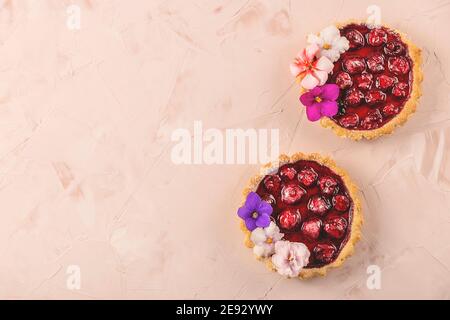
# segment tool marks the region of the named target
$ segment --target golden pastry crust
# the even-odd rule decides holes
[[[345,259],[353,254],[356,242],[361,238],[361,229],[363,221],[361,203],[357,187],[350,178],[346,171],[336,165],[336,164],[331,158],[322,156],[316,153],[307,154],[301,153],[296,153],[289,157],[284,154],[280,155],[278,163],[269,163],[262,166],[261,173],[252,177],[243,191],[243,197],[242,204],[244,203],[247,196],[250,192],[255,191],[257,187],[266,174],[276,170],[285,163],[292,163],[301,160],[309,160],[314,161],[331,169],[335,173],[340,176],[346,187],[353,202],[353,211],[351,229],[350,235],[348,240],[336,259],[332,263],[319,268],[305,268],[299,273],[299,278],[304,279],[310,278],[316,276],[325,276],[329,269],[341,266]],[[254,245],[250,239],[251,233],[245,226],[243,220],[241,220],[240,226],[245,235],[244,244],[251,249]],[[275,271],[270,258],[256,258],[265,262],[269,269]]]
[[[399,34],[401,39],[408,47],[408,51],[412,61],[413,61],[413,85],[410,97],[405,104],[401,112],[396,116],[380,128],[369,130],[352,130],[341,127],[328,117],[323,117],[320,121],[321,125],[326,128],[331,128],[338,136],[350,138],[354,140],[359,140],[363,138],[370,140],[377,138],[383,135],[390,134],[394,131],[396,127],[403,125],[415,111],[421,94],[421,83],[423,79],[423,73],[421,67],[422,60],[421,53],[421,49],[416,46],[413,42],[409,40],[405,34],[397,30],[386,25],[382,25],[385,27],[395,31]],[[350,20],[343,23],[336,23],[336,27],[340,28],[346,25],[354,23],[357,24],[365,23],[357,20]]]

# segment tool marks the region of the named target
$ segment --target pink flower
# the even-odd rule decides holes
[[[302,104],[306,107],[306,111],[308,120],[313,121],[319,120],[322,116],[326,116],[331,117],[337,114],[338,110],[338,105],[336,101],[339,95],[339,87],[335,84],[326,84],[322,86],[317,86],[313,89],[301,95],[300,100]]]
[[[317,44],[311,44],[301,51],[294,60],[294,61],[290,66],[291,73],[296,77],[300,77],[302,79],[300,84],[303,88],[308,89],[312,89],[318,85],[323,85],[327,81],[328,75],[333,69],[334,65],[327,57],[323,56],[317,59],[316,56],[320,49]]]
[[[275,253],[272,257],[272,262],[276,269],[278,273],[284,276],[291,277],[297,277],[302,269],[307,265],[309,261],[310,253],[307,247],[302,243],[297,242],[281,241],[277,241],[275,244]]]

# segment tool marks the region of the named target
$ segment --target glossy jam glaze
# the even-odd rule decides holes
[[[354,204],[341,177],[329,168],[314,161],[304,160],[282,165],[277,172],[265,176],[258,185],[256,192],[273,207],[272,220],[276,222],[284,234],[284,239],[295,242],[303,242],[312,253],[307,268],[314,268],[323,266],[333,262],[349,239]]]
[[[339,113],[331,119],[342,127],[352,130],[371,130],[381,127],[394,118],[403,108],[410,96],[413,78],[413,62],[409,54],[407,45],[401,39],[400,35],[394,31],[384,27],[372,29],[363,24],[350,24],[340,29],[341,35],[347,37],[350,42],[350,49],[341,55],[339,60],[335,62],[333,71],[327,82],[340,85],[340,95],[338,99],[339,107]]]

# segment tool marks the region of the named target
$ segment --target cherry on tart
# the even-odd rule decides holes
[[[319,195],[315,195],[310,198],[308,204],[308,210],[318,215],[323,216],[331,207],[330,203],[326,197]]]
[[[322,224],[323,224],[321,219],[314,217],[310,219],[304,222],[303,222],[301,231],[304,236],[307,237],[312,240],[316,240],[319,238],[322,228]]]
[[[334,62],[334,67],[326,83],[339,85],[340,93],[338,99],[339,111],[334,117],[324,117],[320,120],[323,126],[332,128],[338,135],[349,137],[356,140],[363,138],[371,139],[392,132],[396,126],[403,124],[415,110],[417,101],[420,96],[420,90],[419,86],[422,79],[422,73],[420,68],[421,58],[420,50],[402,34],[385,26],[377,27],[370,27],[364,24],[351,23],[339,27],[341,35],[347,38],[349,42],[349,49],[340,55],[339,59]]]
[[[299,274],[300,278],[307,278],[317,275],[325,275],[328,268],[340,266],[347,257],[352,254],[354,245],[360,236],[360,229],[362,222],[361,208],[356,187],[345,172],[336,166],[332,160],[316,154],[306,155],[298,152],[291,157],[282,154],[280,158],[281,166],[273,168],[271,163],[263,167],[271,173],[257,176],[252,179],[248,188],[244,191],[244,195],[254,192],[272,206],[271,221],[275,223],[283,235],[281,240],[293,243],[301,243],[305,245],[310,253],[308,261]],[[245,230],[248,235],[246,244],[251,247],[255,245],[250,241],[250,231]]]
[[[287,230],[292,230],[298,226],[301,220],[301,215],[299,209],[292,208],[288,208],[279,213],[278,217],[277,218],[277,223],[280,228],[286,231]]]

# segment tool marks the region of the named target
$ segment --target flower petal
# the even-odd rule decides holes
[[[272,262],[275,268],[280,275],[286,276],[287,271],[289,268],[289,264],[287,258],[279,254],[275,253],[272,257]]]
[[[339,53],[343,53],[349,49],[349,41],[347,38],[343,37],[339,37],[338,40],[337,38],[333,44],[333,48],[339,52]]]
[[[310,252],[306,246],[302,243],[295,243],[291,245],[291,250],[293,251],[295,258],[297,266],[301,268],[305,267],[308,263],[309,262]]]
[[[323,56],[322,56],[314,63],[314,67],[319,70],[326,71],[324,72],[330,73],[333,69],[334,65],[327,57]]]
[[[265,257],[271,256],[274,252],[274,245],[273,243],[269,244],[265,243],[263,246],[265,250]]]
[[[264,232],[267,237],[273,237],[277,231],[279,231],[278,227],[277,226],[273,221],[271,221],[268,227],[264,228]]]
[[[315,103],[315,104],[306,108],[306,112],[308,120],[312,121],[316,121],[320,119],[322,115],[321,112],[321,108],[319,103]]]
[[[258,214],[260,215],[264,214],[270,216],[272,214],[273,210],[272,206],[268,203],[265,201],[261,201],[257,210]]]
[[[303,50],[305,50],[304,52],[305,56],[308,61],[312,61],[317,53],[320,49],[318,45],[314,43],[309,45]]]
[[[244,221],[246,226],[249,231],[252,231],[257,228],[256,222],[255,219],[251,218],[246,218]]]
[[[305,67],[303,67],[296,63],[292,63],[290,66],[290,71],[293,76],[296,77],[305,70]]]
[[[324,43],[326,43],[331,45],[334,41],[336,38],[340,37],[340,33],[339,29],[335,26],[334,25],[330,25],[322,30],[320,33],[320,37],[323,39]]]
[[[262,228],[255,228],[251,233],[250,240],[256,245],[260,244],[265,242],[267,238],[266,235],[265,230]]]
[[[340,56],[340,54],[338,50],[334,48],[330,48],[332,49],[325,50],[321,50],[321,56],[323,56],[327,57],[330,61],[334,62],[338,60]]]
[[[306,107],[311,105],[315,103],[315,100],[316,96],[311,92],[313,91],[308,91],[300,96],[300,102]]]
[[[320,47],[322,47],[323,43],[323,39],[318,36],[314,34],[309,34],[307,37],[307,42],[310,44],[316,44]]]
[[[241,219],[245,219],[251,216],[252,212],[253,211],[249,210],[245,205],[238,209],[237,214]]]
[[[272,257],[272,262],[276,269],[279,274],[286,276],[290,274],[290,267],[288,258],[290,250],[290,242],[288,241],[279,241],[275,243],[275,253]]]
[[[319,80],[310,73],[308,73],[302,80],[300,84],[303,88],[308,89],[312,89],[315,87],[319,84]]]
[[[246,201],[244,206],[249,210],[253,212],[254,211],[256,211],[259,206],[261,201],[262,201],[260,197],[257,193],[253,192],[250,192],[247,196]]]
[[[253,248],[253,253],[258,257],[264,257],[265,255],[265,251],[266,251],[264,247],[265,246],[259,245],[255,245]]]
[[[283,239],[282,238],[284,234],[280,233],[280,229],[279,228],[276,224],[275,222],[271,221],[268,227],[264,228],[264,231],[266,235],[266,237],[271,237],[274,243],[281,239]]]
[[[339,90],[339,86],[335,84],[326,84],[322,86],[322,92],[320,96],[323,100],[328,100],[333,101],[337,99],[339,95],[340,91]]]
[[[310,92],[315,96],[313,97],[321,96],[322,91],[322,89],[323,91],[322,86],[317,86],[310,90]]]
[[[256,220],[256,226],[259,227],[263,228],[268,226],[270,223],[270,216],[266,214],[260,214]]]
[[[284,234],[278,231],[279,232],[276,232],[272,237],[274,243],[275,241],[275,243],[283,238]]]
[[[275,249],[276,253],[281,255],[287,257],[289,253],[289,246],[290,242],[288,241],[280,241],[275,244]]]
[[[326,82],[328,78],[328,73],[324,71],[319,70],[315,70],[317,71],[314,71],[314,76],[318,79],[319,85],[324,85]]]
[[[336,101],[322,101],[321,104],[321,114],[328,117],[331,117],[337,114],[338,110],[338,105]]]

